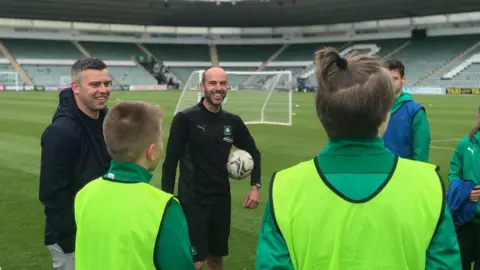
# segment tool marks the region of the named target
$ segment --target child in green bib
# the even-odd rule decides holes
[[[316,157],[276,172],[272,178],[269,196],[258,241],[256,264],[256,270],[279,269],[365,270],[380,269],[410,270],[431,269],[462,269],[458,245],[451,216],[444,198],[444,188],[436,166],[430,164],[398,157],[385,147],[382,137],[388,124],[394,97],[393,79],[381,60],[371,56],[358,55],[345,59],[334,48],[327,48],[316,52],[315,57],[318,86],[315,102],[318,117],[329,138],[328,143]]]
[[[180,205],[174,196],[159,189],[150,184],[152,173],[161,159],[163,150],[161,125],[162,113],[156,106],[140,101],[124,101],[116,105],[107,113],[104,123],[104,136],[108,152],[112,158],[111,167],[104,176],[92,181],[79,191],[75,199],[75,220],[77,225],[75,264],[76,270],[85,270],[100,269],[104,270],[133,269],[195,270],[186,220]]]

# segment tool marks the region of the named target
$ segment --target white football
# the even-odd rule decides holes
[[[253,159],[249,153],[243,150],[238,149],[230,153],[230,155],[228,159],[227,168],[230,178],[237,180],[241,180],[247,178],[251,173],[253,169],[254,165]]]

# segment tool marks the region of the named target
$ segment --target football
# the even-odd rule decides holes
[[[230,155],[228,159],[227,168],[230,178],[237,180],[241,180],[247,178],[251,173],[253,169],[254,165],[253,159],[249,153],[243,150],[238,149],[230,153]]]

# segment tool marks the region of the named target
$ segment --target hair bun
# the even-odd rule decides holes
[[[346,58],[340,57],[338,57],[336,61],[337,62],[335,62],[339,69],[346,69],[347,65],[348,67],[348,62]]]

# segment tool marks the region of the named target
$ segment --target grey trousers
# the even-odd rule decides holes
[[[72,253],[65,254],[62,249],[58,244],[53,244],[55,245],[51,245],[47,246],[48,249],[52,257],[53,269],[56,270],[74,270],[75,268],[75,255],[76,254]]]

